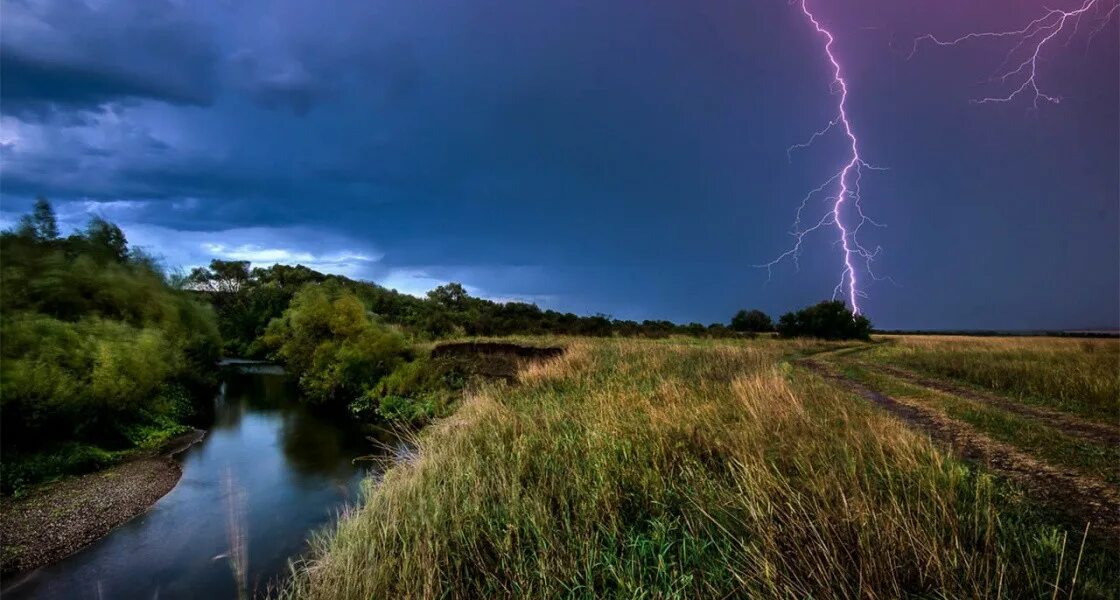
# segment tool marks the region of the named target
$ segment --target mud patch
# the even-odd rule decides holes
[[[493,379],[503,379],[510,382],[515,381],[519,370],[527,362],[546,360],[563,355],[564,349],[559,347],[536,347],[504,342],[454,342],[436,345],[431,351],[430,358],[439,364],[460,370],[471,378],[476,376]]]
[[[507,356],[525,359],[545,359],[557,357],[563,354],[564,349],[560,347],[539,347],[522,345],[505,342],[450,342],[436,345],[431,352],[432,358],[437,358],[453,356]]]

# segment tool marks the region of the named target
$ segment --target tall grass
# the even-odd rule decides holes
[[[770,341],[702,344],[603,340],[571,343],[564,357],[523,371],[519,387],[490,386],[469,397],[455,415],[432,426],[419,437],[419,458],[397,465],[377,484],[367,484],[365,504],[313,541],[311,554],[295,571],[282,596],[295,598],[558,597],[694,598],[746,597],[890,598],[908,595],[935,597],[1067,597],[1077,571],[1077,594],[1102,597],[1116,592],[1106,555],[1091,547],[1079,558],[1080,536],[1049,525],[1012,490],[935,450],[927,439],[823,381],[794,372],[780,361],[789,347]]]
[[[1120,411],[1120,341],[1113,339],[1018,338],[939,336],[889,336],[893,343],[879,346],[873,352],[876,360],[938,376],[956,379],[1040,405],[1114,423]]]

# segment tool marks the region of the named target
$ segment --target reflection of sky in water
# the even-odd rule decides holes
[[[230,476],[244,512],[241,527],[246,530],[249,587],[263,588],[272,577],[285,572],[287,559],[303,550],[308,531],[329,522],[345,502],[354,500],[368,462],[353,463],[353,459],[376,451],[360,433],[310,413],[295,402],[295,392],[282,376],[254,374],[230,377],[215,406],[215,424],[203,441],[183,456],[183,476],[177,486],[148,511],[69,559],[43,569],[4,592],[4,598],[127,598],[234,597],[237,591],[227,557],[230,544],[226,525],[230,504],[224,478]]]

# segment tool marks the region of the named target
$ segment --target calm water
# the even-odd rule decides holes
[[[373,443],[344,423],[312,414],[296,402],[296,391],[283,375],[257,373],[228,376],[216,401],[215,422],[203,441],[181,456],[183,475],[176,487],[149,510],[68,559],[34,572],[30,577],[3,590],[3,598],[233,598],[238,592],[233,563],[243,555],[248,591],[259,591],[287,571],[287,559],[304,551],[309,532],[333,520],[340,508],[356,499],[360,481],[375,463],[353,459],[379,452]],[[244,551],[231,556],[232,542],[240,532]]]

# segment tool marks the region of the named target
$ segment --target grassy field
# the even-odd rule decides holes
[[[365,503],[313,541],[311,552],[280,595],[295,598],[452,597],[596,597],[641,598],[800,597],[828,598],[965,597],[1050,598],[1117,596],[1117,550],[1085,537],[1083,525],[1041,510],[1029,492],[991,470],[964,462],[936,446],[929,437],[843,387],[804,368],[804,360],[858,361],[906,355],[894,364],[942,364],[910,349],[760,339],[747,341],[538,340],[567,346],[564,357],[525,368],[517,385],[491,384],[471,393],[456,412],[420,433],[416,457],[393,467],[380,482],[368,482]],[[1098,391],[1115,385],[1115,369],[1101,383],[1077,375],[1087,395],[1065,394],[1056,406],[1099,406]],[[1038,375],[1010,391],[1042,403],[1051,387]],[[1118,355],[1104,343],[1083,356],[1085,372],[1100,374],[1097,357]],[[1029,349],[976,342],[984,360],[1000,352],[1029,353]],[[1077,343],[1056,350],[1069,362]],[[993,366],[999,374],[1032,368]]]
[[[955,380],[994,392],[1008,395],[1025,402],[1055,409],[1114,424],[1120,414],[1120,341],[1113,339],[1088,339],[1017,337],[905,336],[883,336],[881,340],[888,342],[877,347],[868,356],[869,360],[922,372],[931,375]]]

